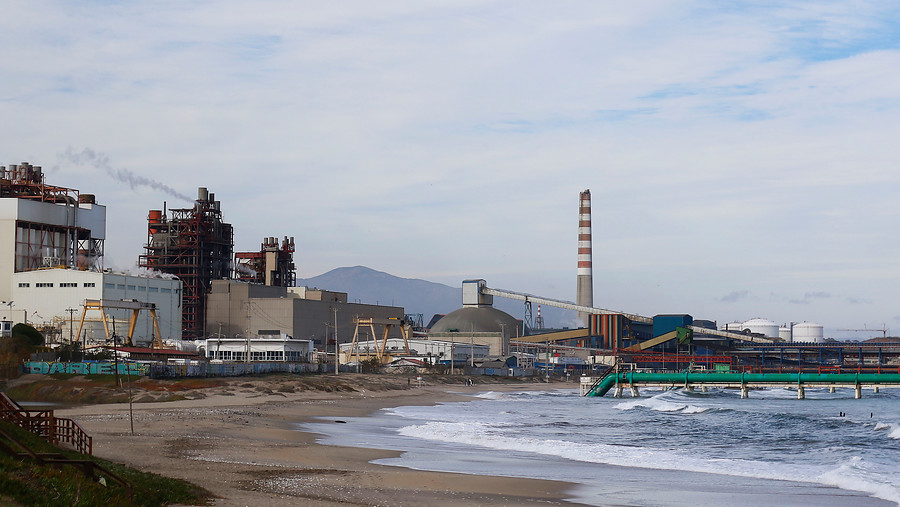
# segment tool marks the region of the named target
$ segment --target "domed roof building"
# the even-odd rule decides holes
[[[516,336],[519,323],[515,318],[504,312],[495,308],[482,306],[483,307],[464,307],[456,310],[442,317],[431,329],[430,333],[446,333],[450,332],[469,333],[502,333],[507,336]]]
[[[509,351],[509,339],[522,335],[521,324],[518,320],[506,313],[492,306],[492,296],[481,294],[479,287],[485,284],[484,280],[465,280],[463,284],[463,308],[458,309],[444,316],[433,325],[429,331],[429,339],[435,339],[471,342],[489,345],[491,355],[506,355]]]

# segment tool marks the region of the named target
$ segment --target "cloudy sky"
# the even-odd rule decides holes
[[[311,277],[337,267],[363,265],[397,275],[458,285],[463,278],[485,278],[490,286],[569,300],[575,298],[578,192],[590,188],[593,196],[595,305],[646,315],[683,312],[722,323],[756,317],[823,323],[827,334],[869,338],[879,333],[839,332],[840,328],[900,328],[899,170],[900,70],[900,5],[882,1],[724,2],[708,1],[462,1],[208,2],[6,1],[0,19],[0,163],[30,162],[45,167],[48,182],[92,193],[108,208],[107,267],[132,267],[145,244],[147,210],[189,206],[201,185],[216,193],[227,221],[234,224],[236,250],[255,250],[265,236],[295,236],[299,278]]]

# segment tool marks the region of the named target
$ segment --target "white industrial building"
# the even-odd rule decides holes
[[[146,277],[107,272],[85,271],[55,268],[15,273],[11,276],[12,283],[11,298],[17,308],[27,308],[29,322],[33,325],[47,324],[60,329],[60,342],[67,342],[72,338],[81,343],[86,338],[87,342],[100,342],[106,339],[101,313],[88,311],[85,315],[85,326],[80,337],[69,336],[78,332],[85,300],[121,301],[128,300],[155,304],[162,339],[181,340],[181,281],[173,278]],[[110,332],[123,337],[127,335],[129,322],[132,316],[132,310],[105,308]],[[154,335],[151,316],[146,310],[139,313],[133,339],[134,343],[149,343]]]
[[[9,302],[12,298],[8,280],[13,273],[60,266],[91,270],[101,270],[106,221],[106,207],[95,203],[94,196],[90,194],[80,194],[77,190],[46,185],[40,168],[25,163],[6,167],[0,166],[0,282],[0,300]]]
[[[262,336],[254,338],[212,338],[200,341],[198,352],[203,356],[211,360],[226,362],[268,361],[285,362],[313,362],[313,342],[309,340],[294,339],[287,335],[279,336]]]
[[[429,364],[449,364],[451,355],[455,364],[462,364],[473,361],[480,362],[490,354],[490,346],[476,343],[469,340],[462,341],[424,340],[415,339],[407,340],[410,350],[410,354],[406,354],[406,345],[403,339],[391,338],[385,341],[381,340],[357,340],[356,344],[350,343],[341,344],[341,363],[355,362],[358,356],[374,356],[379,348],[384,347],[384,353],[395,358],[414,356],[423,359]]]
[[[46,338],[68,341],[70,334],[76,332],[86,300],[132,300],[155,304],[163,339],[181,339],[181,282],[177,280],[112,273],[104,269],[102,264],[106,234],[106,207],[96,203],[93,194],[83,194],[73,189],[46,184],[41,168],[24,163],[0,167],[0,303],[0,320],[29,323],[43,332]],[[153,335],[150,315],[141,312],[135,332],[135,341],[149,342]],[[86,315],[87,338],[95,340],[106,339],[100,315]],[[116,318],[116,334],[125,336],[132,311],[107,309],[108,319]]]

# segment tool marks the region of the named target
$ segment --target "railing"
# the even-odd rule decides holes
[[[77,451],[83,454],[92,455],[92,438],[72,419],[55,417],[53,410],[26,410],[4,393],[0,393],[0,418],[42,437],[49,442],[56,445],[61,442],[69,444]]]
[[[22,458],[29,458],[40,464],[60,468],[64,465],[70,465],[80,469],[84,475],[92,479],[98,479],[99,472],[122,486],[129,498],[133,498],[133,488],[129,482],[101,465],[89,459],[71,459],[59,453],[37,453],[4,429],[0,427],[0,451],[4,452],[11,456]]]

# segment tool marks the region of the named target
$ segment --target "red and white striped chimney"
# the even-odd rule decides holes
[[[586,190],[580,193],[578,241],[577,284],[577,291],[576,304],[583,306],[593,306],[592,259],[591,216],[591,205],[590,190]],[[587,312],[578,312],[579,319],[587,325]]]

